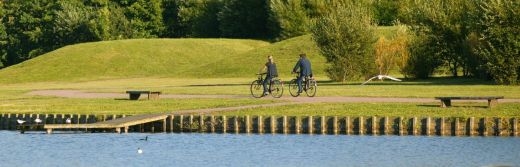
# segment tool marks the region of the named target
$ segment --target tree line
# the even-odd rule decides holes
[[[77,43],[97,41],[140,38],[246,38],[278,41],[297,36],[311,33],[330,65],[326,73],[334,80],[346,80],[357,79],[378,73],[387,73],[391,68],[396,68],[408,78],[426,78],[441,70],[446,69],[454,76],[470,76],[490,79],[502,84],[517,84],[520,77],[519,40],[520,0],[483,0],[479,1],[469,0],[452,1],[448,0],[365,0],[361,1],[345,0],[0,0],[0,68],[16,64],[64,46]],[[398,33],[389,39],[379,38],[374,34],[375,27],[383,25],[399,25]]]

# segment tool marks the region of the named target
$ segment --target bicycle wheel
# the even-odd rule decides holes
[[[274,80],[273,80],[270,86],[271,95],[276,98],[280,98],[283,94],[283,84],[280,79],[276,79]]]
[[[252,82],[250,86],[251,95],[256,98],[259,98],[263,96],[263,86],[261,81],[257,80],[256,80]]]
[[[291,96],[295,97],[299,96],[298,89],[297,81],[298,80],[294,79],[290,81],[289,84],[289,91],[291,95]]]
[[[310,97],[314,97],[316,95],[317,89],[317,83],[316,81],[312,79],[312,80],[309,81],[309,85],[307,90],[306,91],[307,96]]]

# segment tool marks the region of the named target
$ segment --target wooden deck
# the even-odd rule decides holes
[[[47,133],[51,134],[54,129],[115,129],[116,133],[121,133],[123,130],[126,134],[130,126],[132,126],[151,122],[160,121],[166,122],[166,118],[168,117],[168,114],[146,114],[142,115],[138,115],[115,119],[107,121],[88,124],[45,124],[43,129],[46,129]]]

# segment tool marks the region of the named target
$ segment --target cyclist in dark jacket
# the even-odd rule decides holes
[[[298,61],[293,69],[292,73],[296,73],[298,70],[299,68],[299,75],[297,80],[298,88],[298,93],[302,93],[302,82],[304,77],[308,77],[309,75],[312,79],[312,72],[311,65],[310,61],[306,58],[306,54],[304,53],[303,53],[299,55],[300,57]]]
[[[268,89],[268,85],[271,80],[276,77],[278,77],[278,74],[276,64],[275,64],[272,56],[268,56],[268,60],[265,65],[261,70],[261,72],[266,71],[266,77],[263,82],[263,87],[264,89],[263,94],[264,96],[269,94]]]

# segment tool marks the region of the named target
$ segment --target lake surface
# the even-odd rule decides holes
[[[344,135],[277,135],[235,134],[162,133],[157,134],[135,133],[125,134],[103,133],[47,134],[33,132],[24,134],[14,131],[0,131],[0,146],[3,150],[0,154],[0,166],[80,166],[214,166],[353,166],[455,166],[459,167],[470,166],[520,166],[520,138],[508,137],[448,137],[406,136],[366,136]],[[142,154],[137,153],[138,148],[143,150]],[[138,140],[149,136],[147,141]]]

